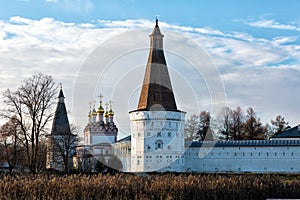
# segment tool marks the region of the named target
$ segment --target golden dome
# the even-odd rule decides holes
[[[93,115],[97,115],[97,113],[94,107],[92,114]]]
[[[108,113],[111,117],[112,115],[113,117],[114,113],[111,108]]]
[[[102,114],[105,112],[103,107],[102,106],[102,102],[100,102],[100,106],[98,108],[97,113]]]

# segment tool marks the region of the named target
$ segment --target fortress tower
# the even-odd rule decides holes
[[[64,100],[65,98],[63,93],[62,86],[59,92],[57,105],[56,110],[54,116],[51,132],[50,134],[46,136],[46,147],[47,151],[46,160],[46,168],[55,170],[68,172],[68,171],[73,165],[73,157],[75,153],[75,147],[77,143],[77,137],[71,131],[67,113],[66,106]]]
[[[158,20],[156,18],[156,24],[150,36],[150,50],[143,83],[137,110],[129,112],[131,124],[131,171],[135,172],[156,171],[183,171],[185,163],[184,152],[184,132],[185,112],[178,110],[176,104],[164,54],[163,45],[163,39],[164,35],[161,34],[158,24]]]

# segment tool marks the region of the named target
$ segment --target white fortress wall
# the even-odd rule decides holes
[[[208,145],[205,147],[200,147],[200,143],[195,145],[195,144],[186,149],[185,155],[186,171],[209,172],[269,172],[292,173],[300,173],[300,140],[294,141],[281,140],[275,141],[265,140],[267,141],[221,141],[222,144],[215,142],[216,146]]]

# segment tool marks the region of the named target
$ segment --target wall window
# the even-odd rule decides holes
[[[163,144],[162,140],[157,140],[155,143],[155,147],[156,151],[158,149],[163,149]]]
[[[162,136],[161,132],[158,132],[157,135],[157,137],[162,137]]]

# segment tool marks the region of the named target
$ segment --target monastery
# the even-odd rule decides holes
[[[300,126],[292,128],[268,140],[219,141],[201,141],[185,142],[184,135],[185,112],[178,109],[176,104],[163,48],[163,36],[156,20],[155,26],[150,36],[150,47],[148,61],[145,72],[144,79],[137,109],[129,112],[131,135],[117,141],[118,129],[114,122],[114,113],[112,109],[112,104],[106,106],[106,111],[103,107],[101,94],[98,109],[92,108],[88,116],[88,122],[84,130],[84,144],[76,148],[76,155],[73,160],[76,168],[95,170],[98,160],[126,172],[150,172],[154,171],[163,172],[169,171],[178,172],[217,172],[221,173],[230,172],[241,173],[245,172],[268,173],[300,173]],[[50,138],[57,137],[60,133],[56,127],[69,121],[64,117],[56,117],[62,113],[57,109]],[[54,154],[50,152],[47,158],[47,167],[59,170],[61,159],[53,159]],[[62,90],[57,104],[63,103]],[[60,123],[56,122],[60,118]]]

